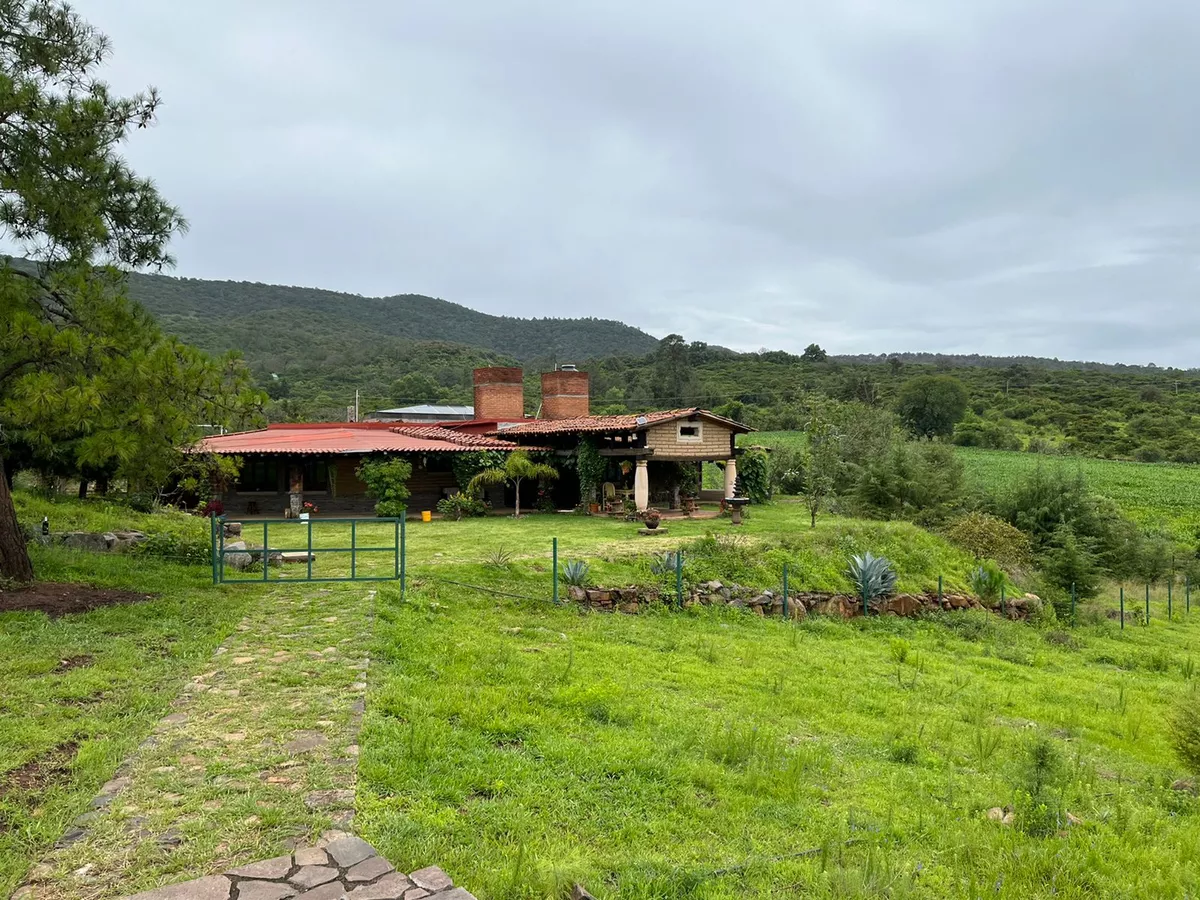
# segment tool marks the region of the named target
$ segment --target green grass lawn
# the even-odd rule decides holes
[[[670,521],[668,536],[638,538],[633,523],[562,515],[408,524],[408,597],[386,584],[379,595],[359,770],[358,830],[403,870],[437,863],[484,900],[555,896],[578,880],[602,898],[719,897],[1181,897],[1200,892],[1200,801],[1170,785],[1185,775],[1169,748],[1165,716],[1176,701],[1196,693],[1200,617],[1120,629],[1097,613],[1069,632],[1007,622],[984,612],[933,619],[809,620],[796,625],[724,609],[652,610],[639,616],[591,614],[552,605],[551,539],[558,537],[560,560],[589,560],[594,584],[666,583],[650,569],[656,554],[684,547],[688,581],[718,578],[766,588],[777,584],[786,561],[796,589],[848,590],[844,566],[850,554],[868,550],[894,559],[904,591],[961,585],[972,561],[940,538],[909,524],[826,518],[810,530],[801,505],[785,502],[754,510],[741,530],[722,520]],[[157,601],[52,620],[33,614],[0,614],[0,673],[10,687],[0,701],[0,773],[74,742],[64,776],[39,795],[0,797],[0,892],[9,888],[79,811],[253,603],[282,586],[211,588],[206,567],[41,549],[35,559],[42,577],[161,592]],[[347,535],[317,520],[315,543],[342,547]],[[388,539],[387,526],[363,524],[359,535],[371,544]],[[987,809],[1014,806],[1013,827],[988,820]],[[86,654],[93,665],[56,673],[60,660]],[[1040,778],[1043,809],[1026,796]],[[1040,741],[1045,766],[1030,763]]]
[[[888,619],[847,624],[814,618],[799,626],[715,610],[616,617],[482,597],[431,585],[402,604],[393,592],[382,604],[363,753],[359,807],[365,834],[402,868],[437,860],[483,898],[552,896],[575,880],[608,897],[764,897],[785,894],[824,897],[1185,897],[1200,891],[1200,811],[1194,798],[1169,788],[1182,773],[1168,746],[1163,716],[1178,697],[1196,690],[1190,667],[1200,633],[1195,621],[1117,631],[1111,623],[1053,636],[982,613],[957,615],[947,623]],[[1041,737],[1053,747],[1052,793],[1080,823],[1041,837],[987,820],[985,810],[1014,804],[1020,822],[1038,819],[1021,792],[1033,776],[1028,750]]]
[[[32,862],[52,845],[159,718],[166,714],[185,677],[207,661],[220,641],[234,628],[253,592],[213,589],[206,570],[118,556],[35,549],[34,562],[41,579],[77,582],[160,594],[158,599],[49,620],[43,613],[0,613],[0,780],[0,896],[7,896]],[[20,786],[9,780],[16,769],[28,773]]]

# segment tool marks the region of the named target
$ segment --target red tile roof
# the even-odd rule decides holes
[[[462,452],[484,449],[511,450],[518,448],[511,442],[475,435],[453,434],[453,439],[434,434],[443,430],[417,427],[413,429],[397,428],[391,423],[319,423],[298,425],[271,425],[261,430],[208,437],[200,442],[197,451],[227,455],[244,454],[360,454],[380,452],[416,453],[429,452]]]
[[[461,445],[464,449],[481,450],[510,450],[515,447],[511,442],[482,434],[455,430],[437,425],[402,425],[391,428],[395,433],[422,439],[445,441]],[[523,450],[536,449],[524,445]]]
[[[689,408],[638,414],[589,416],[551,420],[533,420],[509,426],[502,426],[497,430],[489,433],[508,436],[619,432],[637,432],[658,424],[694,416],[721,423],[736,432],[748,432],[754,429],[701,408]]]

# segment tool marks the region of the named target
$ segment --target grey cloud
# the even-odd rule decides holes
[[[111,80],[124,91],[155,83],[167,99],[159,126],[135,137],[128,154],[190,217],[193,230],[176,245],[180,274],[314,285],[369,294],[424,292],[501,314],[605,316],[738,348],[800,349],[813,339],[840,353],[921,350],[1038,354],[1191,366],[1197,359],[1200,222],[1200,128],[1191,94],[1200,79],[1200,8],[1187,0],[927,0],[915,3],[658,0],[459,2],[359,0],[333,7],[308,0],[166,4],[145,0],[80,0],[79,10],[114,39]]]

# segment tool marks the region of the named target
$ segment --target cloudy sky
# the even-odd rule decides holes
[[[1200,5],[1192,0],[719,0],[348,0],[339,4],[301,0],[77,0],[77,10],[113,38],[109,80],[126,92],[154,83],[166,98],[159,124],[130,143],[129,156],[188,215],[192,231],[175,245],[179,275],[317,286],[372,295],[424,292],[496,314],[600,316],[742,349],[800,349],[813,340],[838,353],[925,350],[1041,355],[1184,366],[1200,366]]]

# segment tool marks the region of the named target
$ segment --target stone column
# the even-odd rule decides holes
[[[724,497],[727,499],[736,496],[737,482],[737,476],[736,459],[731,458],[727,460],[724,472]]]
[[[645,511],[649,506],[649,489],[647,460],[639,459],[636,463],[634,486],[634,499],[638,512]]]
[[[292,466],[289,475],[289,510],[291,518],[299,518],[303,500],[303,469],[298,466]]]

